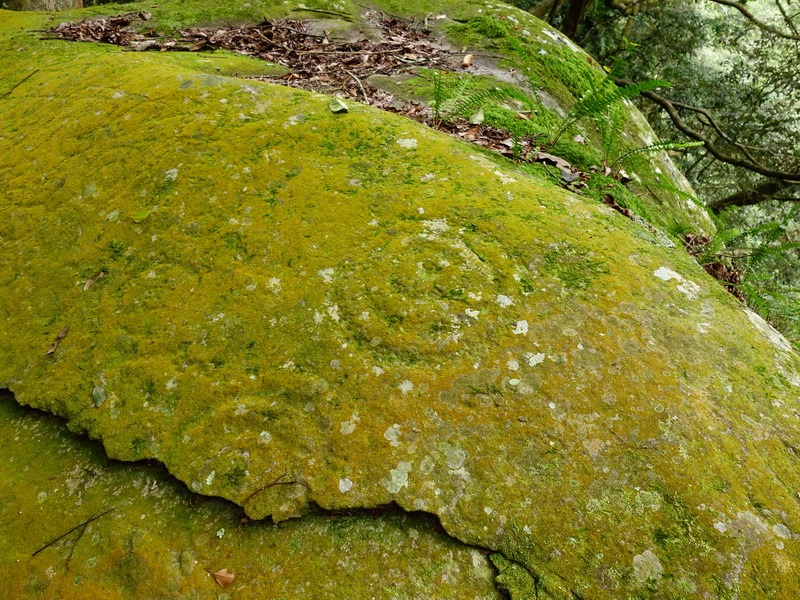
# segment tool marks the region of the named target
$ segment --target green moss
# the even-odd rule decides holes
[[[374,580],[379,577],[389,588],[408,597],[462,598],[466,595],[496,599],[491,570],[482,556],[480,569],[475,566],[476,551],[435,533],[433,519],[420,515],[406,515],[396,510],[382,509],[380,516],[360,513],[340,518],[319,513],[282,525],[243,522],[236,507],[218,499],[195,496],[158,466],[110,461],[96,444],[74,438],[55,418],[19,408],[6,393],[0,399],[0,435],[5,440],[0,511],[0,574],[7,578],[4,594],[18,599],[39,597],[84,598],[90,595],[128,597],[217,598],[222,591],[209,573],[225,568],[236,577],[226,592],[242,598],[298,598],[309,594],[319,598],[336,598],[343,587],[358,597],[374,592]],[[233,486],[245,474],[236,468],[223,475]],[[446,591],[439,588],[439,577],[443,571],[450,574]]]
[[[36,39],[18,28],[42,29],[46,16],[12,15],[0,27],[1,89],[9,89],[25,73],[40,70],[0,101],[0,175],[6,191],[0,229],[7,250],[1,260],[0,386],[13,389],[19,401],[67,416],[73,429],[99,437],[112,456],[160,460],[195,493],[227,497],[255,517],[283,520],[322,507],[338,510],[395,503],[407,510],[435,513],[448,533],[511,558],[555,597],[680,596],[715,593],[714,579],[741,572],[739,589],[765,589],[763,573],[776,572],[776,597],[795,597],[799,548],[774,532],[800,531],[795,512],[798,474],[784,443],[800,448],[797,418],[787,409],[795,401],[798,358],[774,346],[692,260],[598,203],[548,184],[545,166],[518,167],[407,119],[354,103],[346,115],[332,115],[325,96],[205,72],[162,53],[140,53]],[[544,26],[514,12],[520,20],[508,33],[526,47],[516,64],[545,84],[535,39]],[[242,514],[215,508],[193,547],[223,548]],[[300,528],[275,541],[277,554],[307,559],[316,538]],[[742,556],[737,526],[765,532],[751,555]],[[594,66],[564,43],[548,43],[549,52]],[[94,407],[90,392],[101,381],[108,400]],[[438,565],[418,548],[405,546],[404,555]],[[498,104],[488,113],[507,123],[512,113]],[[66,324],[70,330],[52,354],[45,354]],[[566,84],[555,82],[551,96],[571,94]],[[105,277],[86,286],[104,265],[111,265]],[[187,7],[169,0],[164,10],[179,12]],[[136,581],[141,565],[132,560],[129,571]]]
[[[601,261],[594,259],[587,250],[580,249],[567,243],[561,243],[552,246],[546,250],[543,256],[543,268],[544,272],[559,279],[566,288],[583,290],[588,289],[596,277],[610,272],[607,266]]]

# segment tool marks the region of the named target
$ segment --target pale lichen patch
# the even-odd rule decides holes
[[[649,580],[656,580],[660,579],[664,571],[663,566],[658,558],[651,550],[647,550],[633,558],[633,565],[634,577],[639,583],[643,583]]]
[[[390,493],[395,494],[408,485],[408,476],[412,469],[412,463],[407,461],[400,461],[395,469],[391,469],[389,483],[388,481],[387,489]]]

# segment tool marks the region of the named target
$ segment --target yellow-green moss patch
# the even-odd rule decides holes
[[[437,515],[448,534],[503,554],[507,589],[523,586],[520,568],[554,598],[684,597],[760,591],[775,598],[797,596],[800,519],[797,507],[799,358],[683,254],[606,207],[558,189],[415,122],[354,103],[347,114],[332,114],[326,96],[210,73],[189,59],[34,39],[17,30],[45,17],[15,16],[0,36],[0,52],[19,60],[0,62],[2,90],[31,76],[0,101],[0,179],[6,192],[0,208],[0,319],[0,387],[12,389],[18,401],[64,415],[72,429],[100,439],[115,459],[156,458],[195,493],[228,498],[254,518],[288,519],[318,507],[339,510],[389,504]]]

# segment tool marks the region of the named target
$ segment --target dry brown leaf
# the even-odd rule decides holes
[[[228,572],[227,567],[222,569],[212,574],[216,582],[223,588],[224,588],[231,584],[235,578],[235,574]]]
[[[58,347],[61,341],[65,338],[69,331],[69,326],[65,326],[58,335],[48,351],[47,350],[46,355],[53,354]]]

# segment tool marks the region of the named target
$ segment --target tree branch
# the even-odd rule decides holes
[[[760,203],[769,200],[775,200],[800,202],[800,196],[796,197],[789,196],[776,198],[776,194],[798,186],[783,181],[771,179],[763,181],[752,189],[741,190],[724,198],[714,201],[708,207],[717,214],[724,209],[733,206],[748,206]]]
[[[731,7],[738,11],[751,22],[759,28],[782,38],[791,40],[800,41],[800,36],[795,31],[794,25],[792,28],[793,33],[788,33],[769,24],[760,20],[754,15],[741,3],[731,0],[709,0],[714,3]]]
[[[708,153],[718,160],[727,164],[748,170],[766,177],[785,181],[791,183],[800,184],[800,172],[789,172],[773,169],[749,158],[741,158],[729,155],[720,150],[712,140],[690,126],[681,116],[677,105],[681,105],[681,109],[688,106],[663,97],[651,91],[644,91],[641,95],[661,107],[668,115],[677,129],[691,139],[702,142]],[[629,81],[614,78],[614,82],[620,86],[630,85]]]

